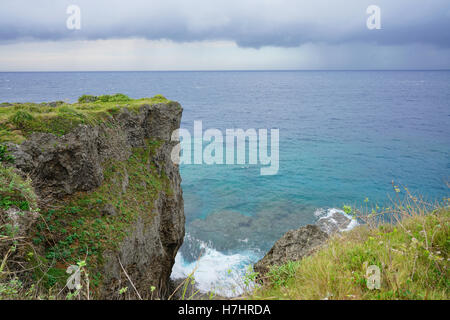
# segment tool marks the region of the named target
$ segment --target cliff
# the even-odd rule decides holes
[[[149,99],[132,100],[122,95],[96,97],[84,96],[75,104],[56,103],[50,104],[9,104],[0,108],[0,141],[5,145],[10,160],[8,164],[2,163],[3,171],[7,167],[24,180],[28,177],[36,195],[38,210],[23,196],[15,195],[9,205],[3,205],[3,224],[16,226],[14,234],[3,235],[10,238],[19,234],[25,236],[29,244],[21,246],[13,252],[22,258],[33,271],[27,273],[28,277],[43,284],[45,288],[64,288],[68,276],[66,270],[68,266],[77,264],[85,268],[91,297],[107,299],[167,297],[169,278],[176,254],[184,238],[184,216],[180,174],[177,166],[172,163],[170,156],[174,143],[170,141],[172,132],[179,128],[182,112],[181,106],[160,96]],[[18,217],[30,217],[25,224]],[[20,208],[20,203],[29,203],[25,208]]]

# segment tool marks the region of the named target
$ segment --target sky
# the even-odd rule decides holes
[[[88,0],[0,0],[0,71],[56,71],[195,70],[330,70],[388,69],[450,69],[450,1],[445,0],[272,0]],[[367,20],[374,21],[366,8],[375,4],[380,10],[380,29],[368,29]]]

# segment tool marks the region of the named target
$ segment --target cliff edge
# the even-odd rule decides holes
[[[8,104],[0,108],[0,141],[6,149],[2,168],[26,182],[28,178],[36,197],[36,209],[25,196],[20,199],[20,192],[0,195],[9,199],[9,204],[1,206],[3,224],[15,226],[8,234],[3,230],[5,240],[19,234],[28,240],[13,253],[29,265],[28,278],[42,283],[42,287],[64,289],[68,276],[66,270],[71,264],[84,267],[89,278],[90,296],[103,299],[136,298],[164,298],[168,296],[169,279],[177,251],[183,242],[185,221],[179,168],[171,160],[170,156],[174,143],[170,141],[172,132],[179,128],[182,114],[181,106],[160,96],[148,99],[133,100],[123,95],[96,97],[83,95],[77,104],[56,103],[44,104]],[[14,271],[14,261],[6,266]]]

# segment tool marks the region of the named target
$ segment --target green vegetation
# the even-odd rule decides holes
[[[31,185],[31,180],[22,178],[21,176],[17,174],[15,169],[11,167],[5,167],[0,162],[0,209],[8,210],[13,205],[24,211],[33,210],[37,210],[37,198]]]
[[[89,95],[82,95],[82,96],[78,98],[78,103],[87,103],[96,102],[98,100],[97,96]]]
[[[111,95],[104,95],[100,96],[86,95],[81,96],[78,100],[79,103],[88,103],[100,101],[101,102],[129,102],[133,100],[127,96],[123,94],[117,93],[119,94]],[[164,99],[166,98],[161,95],[157,95],[152,99],[159,99],[166,100]]]
[[[38,209],[38,200],[29,178],[21,175],[11,164],[16,160],[9,153],[6,145],[1,143],[8,141],[21,143],[33,132],[47,132],[61,136],[80,124],[96,125],[103,122],[110,126],[116,125],[112,117],[125,107],[132,112],[139,112],[141,106],[171,102],[159,94],[153,98],[133,100],[122,94],[98,97],[83,95],[75,105],[62,102],[35,104],[2,104],[0,111],[0,299],[55,299],[90,298],[102,284],[102,274],[105,252],[115,249],[129,233],[131,227],[138,217],[146,224],[152,224],[155,213],[153,205],[161,192],[171,195],[170,182],[160,164],[155,162],[154,156],[164,142],[157,140],[147,140],[144,147],[134,148],[130,157],[124,161],[109,159],[102,164],[104,180],[101,186],[91,192],[80,192],[51,203],[42,202]],[[28,221],[28,211],[41,212],[31,230],[27,230],[28,238],[18,237],[18,226],[4,213],[11,207],[17,208],[19,217]],[[78,265],[84,278],[82,292],[77,290],[66,295],[67,268],[72,265]]]
[[[85,273],[89,275],[90,289],[93,295],[102,280],[103,253],[109,249],[114,249],[129,232],[130,227],[138,216],[143,217],[143,223],[151,224],[154,216],[153,205],[160,191],[171,195],[170,183],[164,172],[159,172],[153,159],[154,154],[162,145],[161,141],[149,140],[146,147],[135,149],[127,161],[109,160],[103,164],[104,182],[100,187],[91,192],[81,192],[55,203],[41,211],[41,219],[38,223],[32,236],[31,246],[27,246],[26,256],[30,266],[32,282],[41,285],[33,289],[49,298],[52,292],[59,291],[65,286],[68,275],[65,270],[70,266],[84,261]],[[0,209],[12,205],[27,209],[36,207],[36,197],[32,191],[30,179],[24,180],[17,175],[12,168],[1,167],[0,176]],[[2,272],[0,272],[0,299],[10,297],[16,292],[18,298],[25,298],[24,287],[15,277],[2,282]],[[0,234],[5,240],[13,236],[5,224]],[[104,206],[112,206],[115,214],[105,214]],[[121,181],[127,180],[126,175],[129,181],[125,191]],[[38,254],[32,249],[37,247],[45,249]],[[21,201],[26,201],[27,206],[22,206]],[[142,216],[142,212],[148,212],[147,216]],[[21,284],[21,291],[16,287]]]
[[[25,211],[38,211],[37,201],[37,197],[31,185],[31,179],[21,177],[13,167],[6,167],[4,163],[12,162],[13,158],[8,155],[6,147],[0,145],[0,227],[0,300],[3,298],[13,298],[20,294],[25,297],[31,293],[23,291],[23,284],[17,277],[9,277],[8,258],[22,247],[23,243],[22,238],[18,237],[19,229],[17,225],[4,213],[11,207],[15,207],[19,210],[17,214],[23,216]]]
[[[0,109],[0,143],[7,142],[22,143],[33,132],[37,132],[52,133],[59,136],[67,133],[80,124],[89,124],[94,125],[106,121],[124,107],[136,112],[144,105],[150,105],[160,103],[166,103],[171,102],[161,95],[157,95],[152,98],[132,99],[123,94],[98,96],[84,95],[79,98],[77,103],[72,104],[61,102],[36,104],[34,103],[22,103],[4,104]]]
[[[369,223],[357,227],[349,232],[337,235],[330,239],[326,246],[313,255],[296,262],[291,262],[281,266],[273,267],[268,274],[266,282],[248,296],[253,299],[449,299],[450,282],[448,266],[450,246],[450,214],[449,199],[445,199],[439,208],[424,203],[407,192],[408,200],[399,202],[391,212],[396,223],[374,223],[375,216],[372,212],[364,217]],[[367,267],[373,265],[379,267],[381,272],[381,288],[369,290],[367,286]]]
[[[14,157],[10,155],[6,146],[4,145],[0,145],[0,163],[13,163],[15,159],[14,158]]]
[[[34,245],[45,243],[45,263],[50,265],[54,268],[64,271],[67,266],[81,260],[86,260],[90,270],[90,274],[98,276],[92,283],[95,288],[101,281],[100,267],[103,261],[103,251],[110,249],[114,249],[129,232],[129,227],[137,217],[139,213],[148,212],[147,220],[143,223],[151,223],[152,219],[153,203],[160,191],[170,192],[168,179],[164,173],[159,174],[150,156],[161,146],[161,141],[148,141],[148,148],[136,148],[130,158],[126,161],[109,160],[103,165],[104,171],[104,183],[97,189],[91,192],[83,192],[64,200],[64,202],[53,204],[53,208],[42,213],[44,220],[37,225],[37,231],[33,238]],[[126,180],[125,176],[128,176],[129,182],[126,192],[123,192],[122,181]],[[105,206],[112,206],[115,214],[111,215],[104,212]],[[55,276],[55,280],[65,281],[67,276],[61,271],[62,277]],[[50,282],[49,286],[55,284]]]

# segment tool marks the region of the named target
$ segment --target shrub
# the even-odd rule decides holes
[[[127,102],[132,100],[132,99],[125,95],[120,93],[113,95],[103,95],[98,97],[98,100],[102,102]]]
[[[123,94],[119,93],[112,96],[111,95],[110,102],[125,102],[130,101],[133,99]]]
[[[31,121],[34,119],[32,115],[26,111],[20,111],[20,110],[11,116],[10,121],[14,124],[19,127],[23,127],[25,126],[27,122]]]
[[[86,118],[85,115],[80,112],[79,112],[73,108],[66,106],[62,106],[64,107],[60,107],[58,111],[59,113],[77,118],[82,119]]]
[[[82,95],[82,96],[78,98],[78,102],[81,103],[88,103],[95,102],[99,99],[95,96],[91,95]]]

